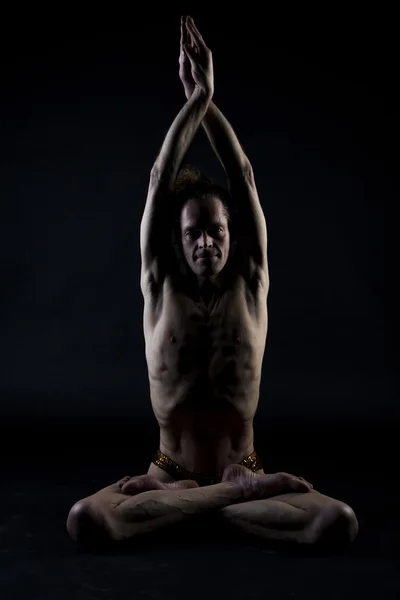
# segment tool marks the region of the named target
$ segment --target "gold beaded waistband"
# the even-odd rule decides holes
[[[155,454],[152,461],[155,465],[164,470],[176,480],[190,479],[194,480],[201,485],[209,485],[220,482],[222,478],[222,472],[210,477],[199,474],[195,472],[191,472],[174,461],[164,454],[158,449]],[[238,464],[242,465],[255,472],[263,467],[260,458],[254,450],[250,455],[240,461]]]

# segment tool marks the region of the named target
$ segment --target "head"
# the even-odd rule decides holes
[[[207,178],[202,177],[198,169],[187,165],[178,175],[175,188],[175,215],[173,231],[173,244],[181,266],[181,272],[186,275],[190,274],[195,276],[200,284],[206,281],[215,282],[221,278],[221,273],[231,258],[236,245],[235,226],[231,201],[229,193],[224,189]]]

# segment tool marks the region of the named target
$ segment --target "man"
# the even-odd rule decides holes
[[[187,101],[171,125],[151,172],[148,194],[140,230],[142,264],[141,287],[144,298],[144,330],[152,405],[160,428],[160,444],[146,475],[125,478],[76,503],[68,515],[67,528],[73,539],[82,543],[100,540],[122,541],[186,521],[187,523],[206,511],[216,514],[225,522],[265,539],[308,545],[330,540],[351,542],[359,530],[356,517],[349,505],[319,493],[304,479],[285,473],[265,474],[254,447],[253,422],[258,402],[261,371],[267,332],[267,298],[269,285],[266,223],[258,197],[252,168],[231,127],[212,101],[214,88],[212,55],[191,17],[182,17],[181,22],[180,77],[184,85]],[[194,169],[181,169],[183,160],[201,123],[228,176],[229,192],[201,178]],[[179,257],[170,241],[177,216]]]

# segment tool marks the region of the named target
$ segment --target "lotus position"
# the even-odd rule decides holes
[[[141,288],[144,299],[144,331],[151,400],[160,433],[159,443],[146,474],[128,476],[75,503],[68,514],[67,529],[72,539],[81,544],[130,540],[139,543],[145,534],[166,529],[173,535],[175,525],[186,523],[189,528],[199,515],[210,517],[270,542],[280,541],[294,545],[349,544],[357,536],[358,524],[354,511],[346,503],[322,494],[303,478],[286,473],[265,473],[254,443],[253,422],[258,403],[261,373],[268,326],[267,301],[269,287],[266,220],[259,200],[252,166],[230,125],[213,102],[214,82],[212,54],[191,17],[181,17],[179,73],[187,99],[171,125],[151,170],[147,197],[140,228]],[[226,190],[200,174],[198,169],[182,164],[200,124],[204,129],[213,149],[224,168],[228,183]]]

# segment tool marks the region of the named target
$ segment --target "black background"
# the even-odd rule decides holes
[[[81,448],[108,456],[113,449],[131,447],[146,469],[158,442],[158,428],[150,405],[142,323],[143,302],[140,287],[139,225],[145,202],[150,169],[170,124],[186,100],[178,74],[180,10],[162,13],[150,7],[142,16],[119,15],[114,30],[102,12],[102,24],[73,15],[58,18],[50,28],[19,30],[14,23],[2,45],[0,201],[0,418],[2,437],[9,458],[43,452],[48,456]],[[351,14],[337,6],[334,12],[282,10],[282,14],[243,8],[219,14],[198,7],[189,9],[214,55],[215,102],[231,123],[254,168],[259,197],[267,220],[270,281],[268,334],[256,426],[256,446],[270,456],[285,451],[291,458],[303,450],[359,468],[375,459],[377,470],[388,464],[399,417],[394,356],[385,352],[384,279],[384,206],[395,199],[396,154],[398,123],[397,64],[389,14],[379,21],[373,13]],[[187,158],[223,184],[225,176],[203,132],[199,131]]]

